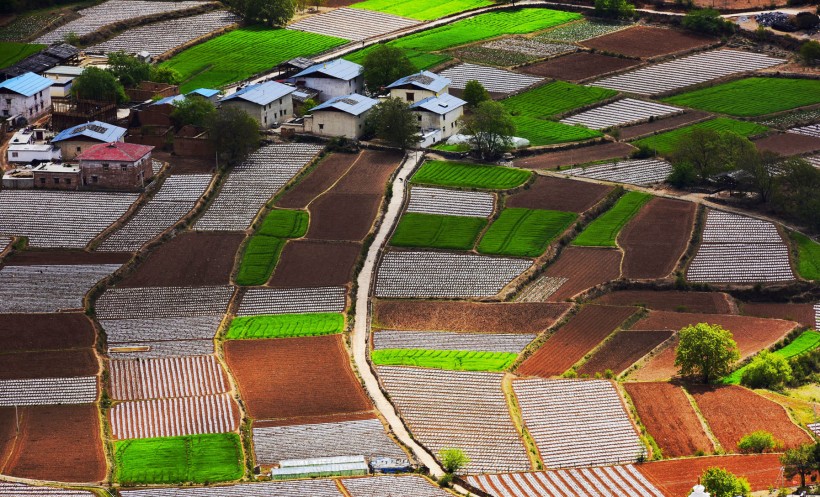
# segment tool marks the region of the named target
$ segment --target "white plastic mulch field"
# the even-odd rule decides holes
[[[578,47],[575,45],[563,43],[553,43],[535,40],[531,38],[515,37],[503,38],[480,45],[485,48],[514,52],[541,58],[560,55],[577,51]]]
[[[342,287],[319,287],[315,288],[280,289],[270,288],[253,288],[248,290],[242,298],[237,316],[248,316],[270,314],[306,313],[321,312],[343,312],[346,306],[346,289]]]
[[[94,497],[95,494],[84,490],[73,490],[50,487],[38,486],[33,486],[15,483],[5,482],[0,482],[0,496],[25,497]]]
[[[493,212],[495,199],[493,194],[482,192],[474,192],[427,187],[413,186],[410,191],[410,200],[407,207],[407,212],[455,216],[474,217],[489,217]]]
[[[280,482],[265,482],[222,486],[212,485],[204,487],[156,488],[137,490],[124,490],[119,493],[126,497],[344,497],[333,480],[328,479],[322,480],[300,480]]]
[[[97,300],[96,307],[97,316],[100,320],[117,319],[147,319],[181,317],[211,316],[224,314],[234,289],[229,286],[207,286],[205,287],[163,287],[141,288],[110,288]]]
[[[122,402],[115,405],[109,412],[113,437],[120,439],[145,438],[179,436],[196,434],[235,432],[239,424],[239,409],[229,394],[193,397],[180,397]]]
[[[626,98],[621,100],[585,111],[563,119],[559,122],[572,125],[580,124],[593,129],[600,130],[612,127],[633,124],[654,118],[664,117],[683,112],[682,108],[630,98]]]
[[[65,309],[83,309],[83,297],[97,282],[111,274],[119,268],[119,264],[104,264],[100,265],[52,265],[6,266],[0,270],[0,312],[7,313],[56,312]]]
[[[86,404],[95,402],[97,395],[97,376],[88,376],[86,377],[51,378],[0,380],[0,407],[40,405],[61,404]]]
[[[360,9],[346,8],[339,8],[327,12],[306,17],[288,26],[288,29],[304,31],[356,41],[362,40],[419,25],[419,21],[384,13]]]
[[[820,138],[820,124],[815,124],[806,126],[793,128],[786,131],[790,133],[799,134],[816,137]]]
[[[111,385],[111,397],[117,400],[133,400],[210,395],[227,392],[229,388],[220,364],[212,355],[130,360],[112,360],[110,365]]]
[[[409,349],[432,350],[454,350],[520,353],[537,335],[524,333],[473,333],[461,332],[427,331],[381,330],[373,333],[373,341],[374,349]]]
[[[519,91],[541,82],[543,78],[513,72],[486,66],[466,63],[462,63],[439,72],[443,76],[449,78],[452,82],[450,87],[456,89],[464,89],[468,81],[477,80],[490,92],[505,93],[511,93]]]
[[[385,475],[366,478],[343,479],[342,484],[352,497],[385,497],[396,496],[429,497],[452,497],[452,495],[423,477],[418,475],[390,476]]]
[[[644,186],[664,182],[672,172],[672,164],[660,159],[639,159],[637,160],[626,160],[581,167],[574,167],[561,172],[572,176],[585,177],[600,180]]]

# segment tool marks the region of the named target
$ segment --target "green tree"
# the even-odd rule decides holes
[[[693,177],[700,182],[706,182],[714,175],[722,172],[735,170],[740,165],[756,156],[757,152],[753,142],[731,131],[725,131],[721,132],[708,129],[696,128],[685,135],[679,140],[671,157],[673,168],[673,176],[677,170],[690,170],[688,177]]]
[[[252,151],[258,148],[260,139],[259,124],[247,112],[232,106],[221,108],[214,113],[208,125],[209,134],[220,157],[228,166],[233,167],[243,162]]]
[[[774,202],[778,209],[814,230],[820,230],[820,195],[816,195],[820,188],[820,169],[814,168],[806,159],[796,158],[791,158],[780,162],[779,167],[782,172],[780,179],[780,187],[776,193]]]
[[[741,379],[741,383],[751,388],[764,388],[779,389],[792,380],[792,369],[787,359],[777,354],[764,350],[759,353],[744,370]]]
[[[634,15],[635,9],[634,5],[625,0],[595,0],[595,15],[599,17],[618,19],[623,19],[632,17]]]
[[[699,375],[704,383],[710,383],[728,374],[731,364],[739,359],[738,349],[730,331],[724,329],[719,325],[710,325],[703,322],[683,328],[679,333],[679,343],[676,349],[675,365],[682,376]]]
[[[113,74],[105,70],[94,67],[88,67],[73,81],[71,91],[72,96],[79,99],[123,103],[128,100],[122,85]]]
[[[725,497],[748,496],[751,491],[750,484],[746,478],[738,477],[723,468],[715,467],[705,469],[701,476],[701,483],[712,497]]]
[[[296,9],[296,5],[295,0],[228,0],[226,3],[231,11],[242,17],[249,22],[259,23],[274,27],[284,27],[294,16]]]
[[[722,18],[718,10],[708,9],[697,9],[689,11],[681,22],[682,26],[689,30],[702,33],[716,35],[723,33],[728,33],[732,31],[733,27],[731,23]]]
[[[813,39],[802,44],[799,53],[803,64],[808,65],[813,65],[820,62],[820,42]]]
[[[164,83],[175,85],[181,83],[181,75],[175,70],[169,67],[161,66],[151,66],[150,71],[149,80],[153,82]]]
[[[463,93],[463,99],[466,101],[469,108],[475,108],[480,103],[491,99],[489,93],[479,81],[475,80],[471,80],[466,83]]]
[[[775,439],[772,433],[763,430],[759,430],[746,435],[738,442],[738,447],[742,453],[761,453],[773,451],[782,445],[779,441]]]
[[[392,146],[404,149],[411,147],[420,140],[419,129],[416,117],[411,110],[408,104],[397,98],[388,98],[375,106],[367,116],[367,128],[373,130],[376,137],[386,141]]]
[[[197,96],[187,96],[182,100],[175,103],[175,107],[171,114],[171,117],[177,127],[180,128],[187,125],[191,125],[199,127],[205,127],[213,120],[216,109],[214,105],[207,99]]]
[[[489,100],[480,103],[471,115],[465,115],[460,118],[460,131],[470,136],[470,143],[472,148],[481,159],[494,159],[500,156],[512,146],[512,138],[515,132],[515,124],[511,116],[504,106],[497,102]]]
[[[128,54],[123,51],[119,51],[108,54],[108,70],[127,88],[133,87],[143,81],[149,81],[151,77],[151,65],[135,57]]]
[[[778,188],[780,176],[780,170],[779,163],[783,160],[780,155],[771,151],[759,152],[748,153],[748,159],[739,163],[739,168],[746,173],[747,177],[744,181],[750,190],[758,194],[758,198],[761,203],[769,202],[772,199]]]
[[[800,488],[806,488],[806,476],[812,473],[815,469],[818,463],[816,455],[817,444],[805,444],[798,447],[787,450],[780,458],[780,462],[784,469],[784,476],[789,479],[799,475],[800,477]]]
[[[444,471],[449,474],[454,474],[469,464],[470,459],[462,449],[454,448],[450,448],[448,449],[443,449],[439,451],[439,455]]]
[[[383,88],[397,80],[403,77],[414,73],[417,70],[402,49],[385,44],[379,44],[367,53],[362,63],[364,79],[369,90],[374,93],[378,92]]]

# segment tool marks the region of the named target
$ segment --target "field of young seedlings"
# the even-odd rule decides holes
[[[514,188],[523,184],[532,176],[532,172],[511,168],[502,168],[485,165],[433,160],[425,163],[411,178],[412,183],[430,185],[435,185],[456,188],[468,188],[502,190]]]
[[[443,2],[436,0],[366,0],[354,4],[352,8],[371,10],[424,21],[431,20],[464,11],[492,5],[490,0],[451,0]]]
[[[753,122],[745,121],[740,121],[723,117],[719,117],[714,119],[669,131],[635,141],[635,144],[649,147],[662,155],[667,155],[673,152],[678,142],[681,138],[695,129],[708,129],[721,132],[724,131],[730,131],[746,137],[757,135],[766,132],[768,128]]]
[[[784,78],[770,78],[752,77],[713,86],[663,99],[668,103],[741,117],[754,117],[820,103],[820,80]]]
[[[490,226],[476,249],[481,253],[525,257],[538,257],[545,251],[548,245],[565,231],[577,219],[577,214],[568,212],[519,208],[508,208],[503,210],[501,214]]]

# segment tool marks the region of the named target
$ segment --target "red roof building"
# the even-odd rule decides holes
[[[132,143],[118,142],[97,144],[88,148],[77,157],[80,167],[83,187],[93,189],[132,191],[141,189],[153,175],[151,153],[154,147]]]

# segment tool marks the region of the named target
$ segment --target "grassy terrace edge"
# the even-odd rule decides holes
[[[616,240],[621,230],[653,196],[644,192],[630,191],[625,194],[617,201],[613,207],[594,220],[572,241],[572,245],[590,247],[617,247]]]
[[[415,184],[442,186],[457,188],[470,188],[492,190],[506,190],[518,187],[525,183],[532,177],[533,173],[525,170],[498,166],[434,160],[425,162],[411,178],[411,182]]]
[[[229,328],[225,336],[227,340],[242,339],[259,339],[305,337],[310,336],[319,336],[340,333],[344,331],[345,319],[343,314],[335,313],[303,313],[299,314],[290,314],[247,316],[236,317],[232,320]]]
[[[773,353],[781,356],[787,359],[813,350],[820,346],[820,332],[812,330],[804,332],[784,347],[773,352]],[[740,384],[743,373],[748,367],[748,363],[722,379],[721,384],[736,385]]]
[[[372,364],[388,366],[412,366],[426,368],[465,371],[486,371],[497,372],[506,370],[515,360],[519,354],[506,352],[456,351],[450,350],[446,351],[438,350],[410,349],[382,349],[371,351]]]

